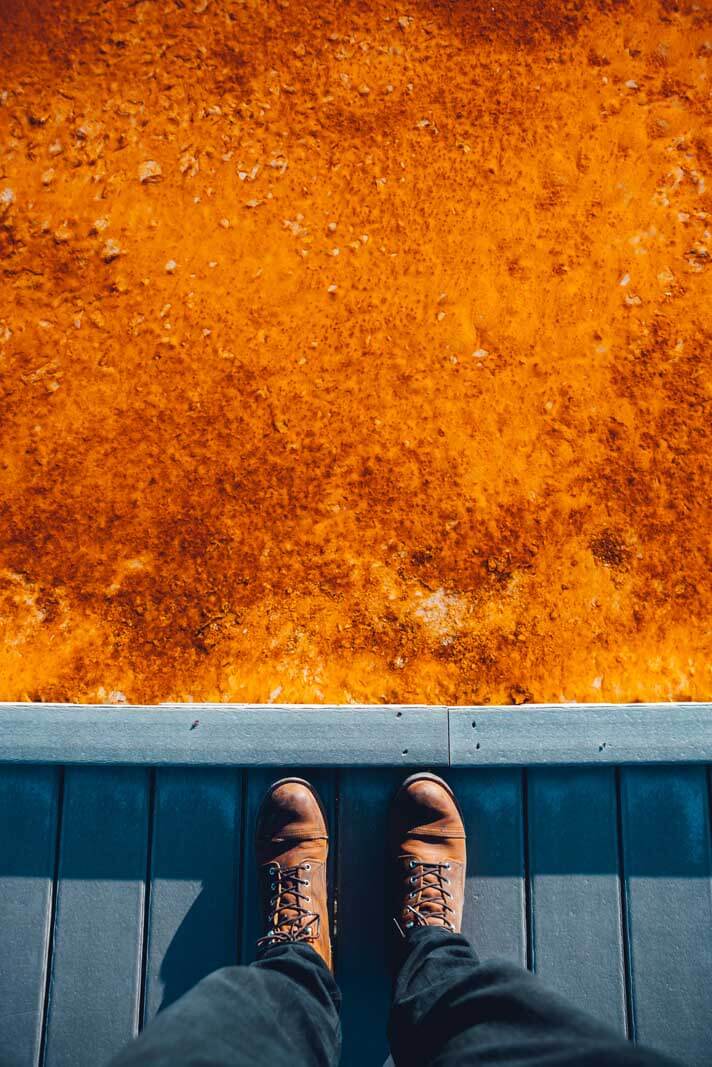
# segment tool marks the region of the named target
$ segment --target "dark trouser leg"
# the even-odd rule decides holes
[[[662,1067],[673,1062],[652,1052],[636,1048],[552,992],[522,968],[504,962],[480,962],[465,938],[441,928],[428,927],[415,930],[402,945],[403,961],[395,985],[390,1028],[392,1055],[398,1067],[467,1067],[473,1065],[504,1065],[515,1067]]]
[[[340,994],[329,970],[309,944],[280,944],[265,951],[259,960],[249,966],[224,968],[211,974],[157,1017],[112,1061],[110,1067],[260,1067],[335,1067],[339,1060],[341,1040],[339,1016]]]

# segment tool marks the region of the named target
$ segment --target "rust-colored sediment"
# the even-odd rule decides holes
[[[712,31],[709,4],[546,0],[334,3],[215,0],[0,0],[0,697],[5,699],[485,702],[710,698],[710,235],[712,211],[709,63]]]

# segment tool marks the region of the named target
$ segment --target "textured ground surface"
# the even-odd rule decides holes
[[[358,3],[186,0],[0,0],[0,698],[82,700],[169,699],[480,702],[710,698],[710,232],[712,212],[709,62],[712,49],[711,5],[670,0]]]

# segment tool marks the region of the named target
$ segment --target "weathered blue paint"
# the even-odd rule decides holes
[[[194,705],[120,706],[13,704],[0,704],[0,763],[112,764],[154,766],[280,766],[284,764],[318,766],[448,765],[448,709],[417,706]]]
[[[616,781],[612,768],[535,768],[528,773],[529,869],[531,888],[532,940],[532,968],[550,986],[624,1035],[627,1031],[624,952],[618,862]]]
[[[465,910],[462,930],[476,947],[481,958],[499,957],[523,965],[527,964],[527,940],[524,837],[523,775],[520,770],[491,769],[474,772],[467,770],[452,770],[446,776],[455,791],[462,809],[469,843]]]
[[[679,1056],[687,1065],[709,1067],[712,1047],[712,1013],[709,1006],[712,987],[712,866],[708,788],[705,767],[626,768],[622,772],[623,865],[630,950],[633,1020],[636,1038]]]
[[[147,868],[148,772],[140,769],[69,768],[66,772],[46,1031],[45,1067],[95,1067],[106,1062],[138,1030],[143,950],[145,877]]]
[[[702,703],[624,705],[528,705],[517,707],[452,708],[449,713],[451,766],[503,766],[656,763],[707,763],[712,761],[712,705]]]
[[[60,769],[28,766],[0,768],[0,1062],[7,1062],[14,1067],[37,1067],[40,1056],[55,868]]]
[[[386,1033],[390,984],[385,955],[385,922],[378,917],[385,915],[385,845],[388,809],[391,800],[404,776],[392,770],[364,771],[346,770],[340,774],[339,791],[338,858],[339,883],[337,976],[344,996],[342,1022],[346,1054],[341,1063],[348,1065],[383,1064],[389,1058]],[[364,933],[368,927],[374,930],[371,937]]]
[[[407,705],[206,705],[114,706],[0,703],[0,763],[18,763],[177,766],[279,767],[289,763],[317,767],[443,767],[653,763],[706,763],[712,761],[712,705],[703,703],[618,705],[528,705],[520,707],[442,707]]]
[[[241,850],[242,795],[243,775],[240,771],[164,768],[156,772],[151,852],[147,952],[146,956],[144,1021],[153,1017],[213,970],[237,962]]]
[[[236,958],[252,960],[259,929],[254,858],[254,815],[268,785],[283,773],[307,776],[317,784],[329,812],[338,902],[336,951],[337,973],[344,990],[345,1066],[384,1062],[387,1052],[385,1028],[389,985],[381,936],[364,937],[364,916],[371,923],[383,904],[384,836],[389,801],[407,769],[254,768],[250,769],[67,767],[63,804],[59,805],[59,768],[0,766],[0,961],[2,1067],[36,1067],[43,1039],[46,1067],[100,1067],[138,1027],[142,1002],[147,1019],[208,969]],[[499,955],[524,962],[531,956],[545,979],[621,1030],[624,1016],[624,944],[630,944],[628,998],[638,1037],[695,1065],[706,1063],[712,1042],[712,1014],[706,1009],[712,981],[712,889],[707,781],[704,767],[682,765],[650,768],[462,769],[446,772],[458,794],[470,836],[465,929],[482,956]],[[55,868],[58,808],[62,807],[58,864]],[[27,1014],[7,1024],[8,1004]],[[51,978],[44,1004],[44,969],[50,960]],[[615,776],[620,773],[622,806],[617,808]],[[52,882],[56,870],[56,907],[52,918]],[[621,939],[621,890],[625,928],[627,943]]]

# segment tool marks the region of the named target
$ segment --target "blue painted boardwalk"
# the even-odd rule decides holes
[[[50,755],[36,763],[13,742],[0,765],[0,1063],[5,1067],[99,1067],[148,1020],[214,967],[251,958],[256,935],[256,887],[252,856],[254,815],[265,788],[281,773],[277,766],[143,766],[120,766],[108,759],[83,763],[79,745],[67,767]],[[688,1065],[709,1065],[712,1046],[712,895],[709,768],[699,761],[643,766],[616,765],[602,749],[605,765],[537,766],[487,766],[461,766],[443,770],[461,798],[470,838],[465,931],[483,956],[498,955],[529,965],[553,986],[624,1033],[677,1055]],[[420,766],[430,757],[423,737],[409,746],[398,734],[396,767],[319,766],[313,773],[331,815],[337,905],[337,971],[344,990],[345,1065],[381,1067],[387,1056],[385,1025],[387,990],[382,944],[362,936],[362,884],[367,873],[370,897],[382,882],[382,836],[388,801],[407,768],[406,748],[415,748]],[[462,745],[475,749],[478,728],[462,718]],[[467,763],[451,741],[436,763]]]

